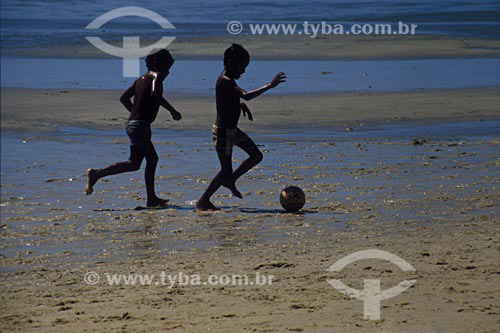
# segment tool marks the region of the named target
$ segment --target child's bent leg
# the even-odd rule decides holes
[[[155,172],[157,164],[159,159],[153,144],[149,142],[146,147],[145,152],[146,165],[145,172],[145,180],[147,192],[147,206],[152,207],[159,206],[163,206],[170,200],[166,199],[162,199],[156,196],[154,186],[155,176]]]
[[[97,181],[101,178],[112,175],[126,172],[135,171],[139,169],[141,165],[142,161],[144,157],[144,153],[143,148],[136,147],[134,146],[130,146],[130,156],[128,161],[115,163],[105,168],[101,169],[93,169],[91,168],[87,170],[87,182],[85,190],[86,194],[89,195],[93,192],[93,187]]]
[[[246,160],[242,162],[242,163],[232,175],[233,183],[244,174],[258,164],[263,160],[263,155],[254,142],[248,137],[243,141],[237,144],[237,146],[245,151],[249,156]]]

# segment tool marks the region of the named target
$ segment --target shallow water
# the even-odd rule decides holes
[[[225,189],[218,190],[214,202],[224,210],[214,213],[194,212],[193,204],[217,170],[218,164],[208,133],[184,131],[154,130],[154,140],[160,159],[157,175],[157,192],[170,199],[172,206],[162,210],[134,210],[135,206],[144,205],[145,190],[141,171],[114,176],[98,183],[92,196],[83,195],[86,167],[101,167],[127,158],[128,148],[125,133],[121,131],[99,131],[66,127],[55,133],[26,134],[2,132],[1,198],[2,238],[1,255],[8,258],[35,259],[46,255],[59,256],[69,264],[77,257],[79,261],[111,260],[125,256],[146,256],[156,253],[218,247],[233,247],[239,250],[268,242],[283,241],[297,242],[320,234],[335,235],[336,230],[350,230],[360,223],[379,223],[382,229],[386,221],[423,224],[438,223],[442,219],[482,214],[484,208],[466,209],[468,203],[460,202],[459,195],[493,191],[500,171],[498,166],[500,121],[426,125],[422,126],[395,125],[388,127],[364,127],[353,130],[250,133],[265,154],[264,162],[238,182],[245,198],[241,200],[230,197]],[[307,202],[301,214],[287,214],[280,208],[278,196],[281,189],[290,184],[301,186],[306,193]],[[245,156],[239,151],[235,151],[235,163]],[[413,139],[426,140],[423,145],[412,145]]]
[[[411,91],[423,89],[448,89],[496,86],[500,85],[500,59],[433,59],[431,60],[383,60],[361,61],[306,61],[300,60],[272,61],[256,60],[251,62],[245,74],[237,83],[246,90],[256,88],[271,80],[274,74],[283,70],[288,76],[288,82],[269,92],[273,94],[291,94],[366,91]],[[122,78],[122,61],[118,59],[61,59],[15,58],[2,57],[1,62],[1,87],[28,88],[91,89],[125,89],[133,82],[134,78]],[[164,84],[166,94],[175,93],[194,95],[213,95],[216,79],[222,69],[222,63],[218,60],[177,60]],[[142,63],[142,73],[146,70]]]

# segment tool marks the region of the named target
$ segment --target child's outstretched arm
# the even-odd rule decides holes
[[[126,109],[130,112],[132,111],[132,107],[133,105],[131,101],[131,99],[135,94],[135,82],[121,95],[120,100],[120,101]]]
[[[266,91],[277,86],[278,85],[283,82],[286,82],[286,77],[285,73],[281,72],[279,72],[273,79],[270,83],[264,86],[249,92],[247,92],[244,90],[238,87],[237,89],[239,89],[240,93],[240,97],[247,101],[248,101],[259,96]]]
[[[160,105],[170,112],[174,120],[180,120],[182,117],[180,113],[162,96],[159,101]]]

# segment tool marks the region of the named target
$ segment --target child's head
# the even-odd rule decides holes
[[[168,74],[169,70],[175,61],[168,50],[164,49],[153,49],[150,53],[146,58],[146,65],[149,70],[155,71]]]
[[[244,73],[245,73],[245,69],[248,65],[250,61],[250,57],[248,51],[242,46],[238,44],[232,44],[224,53],[224,66],[227,74],[237,79]]]

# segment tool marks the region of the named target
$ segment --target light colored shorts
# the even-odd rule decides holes
[[[233,146],[247,139],[248,138],[247,134],[242,131],[238,128],[223,128],[213,124],[212,131],[212,137],[214,141],[217,153],[224,156],[231,155]]]

